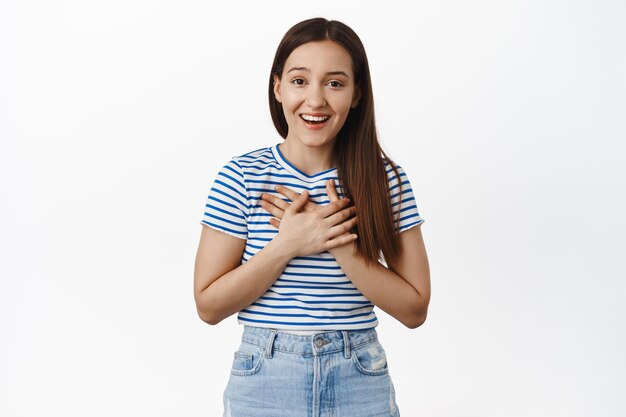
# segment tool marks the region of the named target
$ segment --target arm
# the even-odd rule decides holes
[[[196,257],[194,273],[194,296],[199,317],[205,322],[214,325],[231,315],[250,305],[270,288],[293,256],[288,248],[283,245],[281,239],[274,239],[244,264],[240,265],[241,258],[247,241],[216,230],[204,225]]]
[[[379,262],[374,264],[368,269],[363,259],[354,253],[354,242],[328,251],[335,257],[343,271],[364,296],[370,300],[377,306],[398,320],[406,326],[413,329],[423,324],[426,318],[430,297],[430,277],[429,264],[419,225],[400,233],[400,253],[397,260],[387,267]]]
[[[333,255],[345,274],[363,295],[386,312],[394,317],[410,329],[418,327],[425,322],[430,296],[430,276],[428,260],[421,232],[421,226],[416,226],[401,232],[399,236],[400,244],[399,253],[397,259],[386,267],[379,262],[372,263],[367,267],[364,259],[355,253],[354,242],[350,241],[327,250]],[[263,194],[262,199],[272,204],[263,207],[280,220],[290,204],[270,195]],[[297,193],[287,187],[279,186],[275,189],[293,201],[300,197]],[[339,200],[333,183],[330,179],[327,183],[327,192],[331,202]],[[270,223],[277,228],[283,222],[270,218]]]

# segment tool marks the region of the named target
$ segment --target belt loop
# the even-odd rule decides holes
[[[348,331],[342,331],[344,342],[344,356],[346,359],[350,358],[351,353],[350,350],[350,342],[349,338]]]
[[[273,341],[277,333],[278,332],[274,329],[270,329],[270,333],[267,341],[266,350],[265,356],[268,358],[272,358]]]

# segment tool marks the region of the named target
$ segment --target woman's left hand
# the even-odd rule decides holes
[[[291,203],[287,202],[282,199],[270,194],[263,193],[261,196],[262,201],[261,204],[263,208],[276,218],[269,218],[269,223],[276,228],[279,228],[281,221],[276,219],[282,219],[284,212],[289,206]],[[278,184],[275,188],[275,190],[292,201],[299,197],[300,194],[287,187]],[[326,191],[331,203],[339,200],[334,181],[330,178],[326,183]],[[306,207],[306,211],[318,209],[322,207],[313,202],[309,201]],[[346,234],[350,234],[350,232],[346,232]]]

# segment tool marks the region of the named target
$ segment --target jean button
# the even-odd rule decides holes
[[[315,339],[314,343],[317,348],[319,348],[330,342],[331,341],[329,341],[325,339],[319,338],[321,339]]]

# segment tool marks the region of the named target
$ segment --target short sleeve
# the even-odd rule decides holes
[[[400,175],[400,182],[390,164],[387,164],[386,167],[393,213],[395,229],[399,233],[421,224],[426,221],[420,215],[411,184],[407,175],[399,164],[395,164]]]
[[[238,238],[247,239],[247,233],[248,195],[244,180],[244,175],[243,170],[239,163],[233,158],[220,169],[214,181],[207,197],[203,216],[200,223]]]

